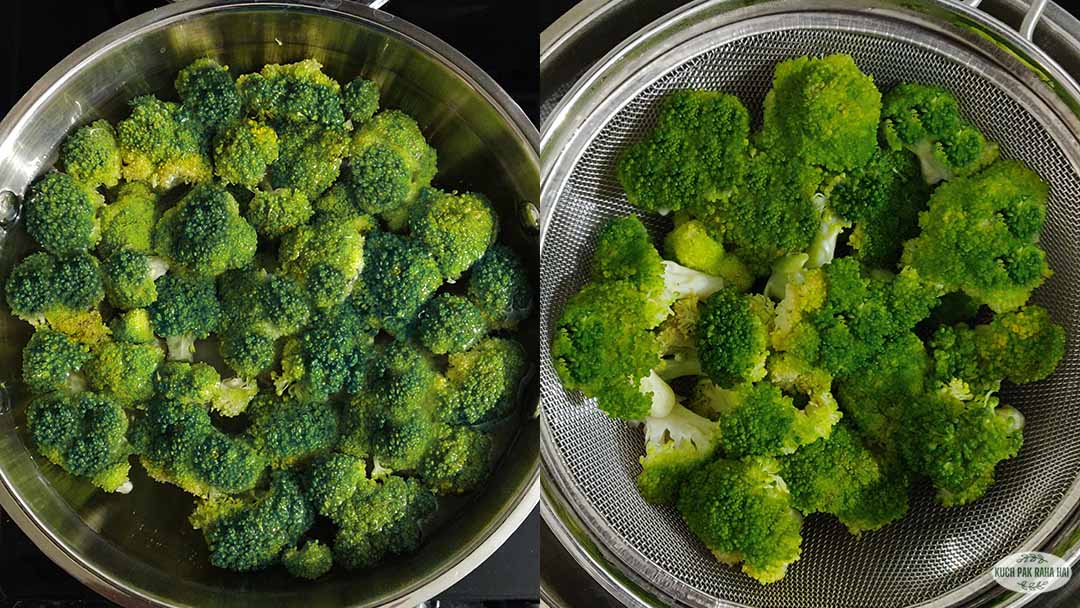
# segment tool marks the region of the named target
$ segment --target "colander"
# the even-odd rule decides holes
[[[541,142],[542,176],[540,322],[544,512],[549,525],[602,585],[627,604],[788,608],[1021,605],[1035,596],[1005,593],[990,577],[991,567],[1004,556],[1028,548],[1052,551],[1074,564],[1080,547],[1075,512],[1080,493],[1080,264],[1080,91],[1070,76],[1029,41],[1046,3],[1033,3],[1018,34],[973,6],[928,0],[793,1],[748,3],[698,0],[684,5],[635,33],[590,68],[547,112]],[[1018,407],[1026,417],[1024,448],[1018,457],[997,467],[997,483],[981,500],[961,508],[939,508],[929,487],[916,487],[907,518],[857,540],[831,518],[813,515],[805,521],[802,557],[780,583],[762,586],[734,568],[719,565],[671,509],[648,505],[633,485],[644,446],[640,431],[603,415],[590,400],[561,388],[547,346],[564,301],[584,283],[597,230],[607,219],[633,212],[612,173],[617,154],[653,126],[659,103],[667,92],[685,87],[721,90],[739,96],[759,116],[775,64],[792,56],[849,53],[883,90],[907,80],[939,84],[955,92],[966,115],[1001,147],[1003,157],[1023,160],[1050,184],[1049,212],[1042,240],[1056,274],[1033,296],[1068,330],[1068,350],[1058,372],[1044,382],[1003,391],[1003,401]],[[657,237],[670,227],[670,219],[646,215],[645,222]]]
[[[384,107],[398,108],[414,116],[439,155],[439,187],[484,191],[499,209],[501,240],[516,249],[532,268],[537,264],[536,230],[523,222],[522,205],[539,197],[537,131],[507,94],[472,62],[430,34],[389,14],[346,0],[253,1],[249,0],[190,0],[151,11],[98,36],[62,61],[30,89],[0,124],[0,283],[27,242],[18,218],[19,200],[31,180],[54,161],[57,146],[69,129],[101,117],[117,120],[125,116],[127,100],[137,95],[170,90],[177,71],[198,57],[211,55],[240,73],[313,56],[340,82],[361,74],[380,83]],[[126,496],[105,494],[64,474],[31,449],[25,428],[19,353],[29,333],[29,325],[13,319],[4,305],[0,305],[0,505],[41,550],[75,577],[114,602],[128,606],[273,607],[413,606],[440,593],[485,560],[535,507],[539,494],[538,422],[532,418],[538,398],[534,380],[521,392],[522,418],[486,487],[468,498],[443,501],[452,514],[426,538],[418,552],[360,572],[336,571],[314,583],[292,579],[279,569],[243,575],[213,568],[208,563],[204,540],[186,523],[192,500],[176,488],[151,482],[137,465],[133,467],[134,492]],[[536,320],[531,320],[521,338],[534,354]]]

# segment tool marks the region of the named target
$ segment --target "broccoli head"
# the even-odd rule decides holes
[[[438,505],[436,497],[416,480],[390,476],[368,492],[357,492],[342,511],[338,522],[340,527],[334,541],[333,550],[334,561],[349,569],[368,567],[382,560],[385,556],[413,552],[419,547],[423,527],[435,511]]]
[[[364,263],[361,275],[363,284],[363,297],[372,314],[378,319],[382,329],[396,336],[406,332],[423,306],[444,281],[438,265],[424,246],[409,238],[386,232],[374,232],[367,237],[364,249]]]
[[[64,140],[61,148],[59,161],[65,172],[78,182],[90,188],[96,188],[102,185],[110,188],[116,186],[119,181],[121,173],[121,160],[115,130],[107,120],[97,120],[78,129]]]
[[[718,424],[676,403],[666,416],[646,418],[644,430],[645,442],[645,455],[640,458],[642,470],[635,481],[644,500],[654,504],[675,504],[680,487],[688,475],[711,457],[715,451],[719,434]]]
[[[74,393],[84,391],[85,381],[79,370],[91,359],[90,349],[61,333],[46,327],[36,329],[22,351],[22,378],[32,393],[46,393],[58,390],[67,390]]]
[[[99,244],[99,250],[104,256],[121,249],[125,249],[144,254],[152,253],[152,233],[158,219],[157,196],[147,185],[140,182],[126,182],[119,187],[113,201],[100,209],[101,240]]]
[[[279,147],[278,136],[271,127],[246,118],[245,120],[225,128],[215,137],[213,148],[214,174],[225,184],[240,186],[253,189],[263,180],[269,166],[275,162],[279,155]]]
[[[488,332],[484,315],[473,303],[463,297],[443,292],[431,299],[420,311],[417,317],[415,331],[417,340],[435,354],[457,353],[467,350]]]
[[[278,159],[269,166],[267,172],[271,186],[275,188],[290,188],[302,191],[311,199],[315,199],[330,187],[338,179],[342,160],[348,150],[349,142],[349,133],[343,127],[325,127],[309,122],[294,122],[290,123],[273,123],[278,137]]]
[[[449,193],[426,187],[421,192],[416,208],[409,222],[410,233],[414,241],[423,244],[430,252],[447,280],[455,280],[481,258],[494,240],[497,218],[490,202],[482,195],[474,193]]]
[[[340,303],[351,293],[362,269],[371,263],[365,256],[365,235],[372,227],[371,219],[365,216],[347,219],[327,218],[298,227],[282,236],[278,256],[281,271],[302,284],[317,307],[324,308]]]
[[[342,107],[348,119],[352,121],[354,127],[361,125],[372,117],[379,110],[380,92],[378,85],[374,81],[358,77],[345,85],[341,90],[342,102]]]
[[[467,294],[468,299],[481,311],[490,327],[498,329],[511,329],[530,315],[533,304],[533,290],[527,270],[519,257],[507,246],[497,243],[489,248],[482,258],[473,265],[470,272]]]
[[[197,274],[215,276],[227,270],[245,266],[253,259],[257,241],[256,231],[241,217],[238,203],[228,191],[220,185],[210,184],[195,187],[175,206],[164,213],[154,229],[153,242],[155,251],[178,269]]]
[[[733,458],[748,456],[768,456],[793,452],[800,444],[798,429],[800,409],[796,408],[792,398],[784,394],[778,386],[767,382],[738,384],[732,389],[723,388],[707,380],[701,380],[695,387],[687,406],[693,411],[705,414],[708,419],[716,419],[717,444],[726,456]]]
[[[123,178],[130,182],[140,181],[148,183],[154,190],[163,191],[181,183],[192,184],[207,182],[212,178],[212,169],[205,143],[206,135],[201,124],[186,109],[175,103],[162,101],[151,95],[135,97],[130,103],[132,110],[129,117],[119,122],[117,126],[118,142],[123,165]]]
[[[32,185],[26,201],[26,229],[30,236],[46,250],[58,256],[88,251],[96,246],[102,235],[97,213],[104,201],[103,197],[91,188],[78,182],[67,174],[51,171]]]
[[[109,326],[113,339],[118,342],[125,342],[135,344],[144,344],[155,342],[156,338],[153,332],[153,328],[148,311],[140,308],[126,311],[116,316],[110,321]]]
[[[190,361],[194,352],[195,339],[204,339],[217,329],[221,319],[221,310],[212,278],[194,277],[169,273],[156,280],[158,297],[147,309],[156,334],[166,339],[170,359]]]
[[[309,59],[291,64],[269,64],[264,66],[260,72],[241,76],[236,84],[248,112],[262,119],[297,122],[308,122],[332,126],[342,126],[345,120],[340,95],[340,84],[322,72],[322,65],[314,59]]]
[[[313,580],[325,575],[332,568],[332,553],[330,548],[316,540],[310,540],[300,549],[293,547],[285,550],[281,557],[281,561],[290,575],[301,579]]]
[[[41,454],[72,475],[85,478],[105,491],[127,493],[132,487],[128,479],[130,447],[125,437],[128,427],[128,420],[122,408],[109,397],[88,392],[73,394],[55,392],[32,400],[26,411],[27,425],[31,439]]]
[[[81,314],[99,304],[104,296],[101,273],[97,260],[88,254],[75,254],[70,256],[56,257],[44,251],[29,255],[19,262],[9,276],[6,287],[7,303],[15,316],[37,326],[47,321],[56,328],[58,320]]]
[[[281,400],[259,397],[248,410],[251,423],[248,430],[252,443],[259,452],[267,457],[271,465],[276,468],[290,467],[330,450],[337,441],[339,427],[338,415],[334,406],[328,401],[305,401],[292,398]]]
[[[373,344],[371,328],[366,319],[352,306],[351,302],[347,301],[335,307],[317,312],[302,334],[290,337],[284,342],[280,372],[274,372],[274,381],[277,394],[282,395],[288,390],[291,395],[306,401],[320,401],[340,391],[354,370],[363,367],[371,356]]]
[[[386,110],[375,115],[355,131],[350,146],[350,169],[347,179],[354,203],[362,212],[382,214],[392,230],[399,230],[408,222],[411,208],[422,188],[429,186],[436,172],[437,157],[435,149],[428,145],[415,120],[402,112],[395,110]]]
[[[472,491],[487,478],[490,468],[492,443],[489,435],[469,428],[443,426],[440,430],[418,466],[418,474],[424,485],[437,495],[461,494]]]
[[[768,330],[751,308],[750,299],[731,289],[722,289],[704,300],[696,331],[696,342],[698,354],[703,371],[717,383],[725,385],[741,381],[756,381],[765,377],[765,360],[768,354]]]
[[[334,452],[315,458],[304,474],[304,486],[305,494],[317,513],[335,521],[341,521],[341,508],[347,508],[350,500],[356,494],[365,495],[376,487],[374,481],[368,478],[366,471],[367,464],[364,458],[339,452]]]
[[[181,69],[175,81],[175,88],[188,112],[205,126],[214,129],[225,126],[238,120],[242,114],[242,103],[235,83],[227,67],[210,58],[201,58]]]
[[[126,249],[119,249],[107,257],[101,266],[104,290],[110,304],[115,308],[123,310],[146,307],[157,299],[155,281],[167,272],[167,264],[164,260]]]
[[[164,354],[156,343],[142,344],[109,341],[96,346],[93,352],[94,356],[84,368],[85,377],[92,390],[109,396],[117,403],[123,406],[132,406],[150,399],[154,393],[154,379],[156,370],[164,358]]]
[[[505,418],[512,413],[521,381],[528,370],[528,361],[523,347],[516,341],[508,338],[488,337],[469,350],[450,355],[446,376],[449,386],[441,408],[441,414],[446,423],[473,425]]]
[[[302,191],[285,188],[279,188],[271,191],[258,191],[247,205],[244,216],[259,235],[271,239],[277,238],[307,222],[314,212],[307,197]]]
[[[720,277],[740,292],[746,292],[751,287],[753,276],[743,262],[729,252],[726,252],[721,241],[713,237],[703,222],[695,219],[689,219],[677,224],[674,229],[667,234],[664,241],[666,255],[683,266],[711,275]]]
[[[259,390],[255,383],[233,378],[222,380],[218,372],[206,363],[191,363],[180,361],[168,361],[159,366],[154,382],[156,393],[160,398],[185,404],[206,406],[223,416],[232,417],[244,412]]]

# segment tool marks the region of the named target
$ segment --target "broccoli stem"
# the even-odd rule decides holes
[[[782,256],[773,264],[772,271],[765,288],[765,294],[775,300],[783,300],[788,283],[800,278],[810,256],[805,253]]]
[[[148,262],[151,280],[155,280],[166,274],[169,267],[168,263],[165,259],[155,256],[150,256]]]
[[[924,139],[915,145],[910,147],[910,150],[918,157],[922,174],[927,184],[932,186],[942,181],[951,179],[953,175],[950,169],[935,158],[934,149],[934,144],[928,139]]]
[[[702,375],[702,370],[700,361],[695,352],[689,351],[680,352],[670,357],[665,357],[656,371],[663,380],[668,381],[681,377]]]
[[[166,344],[168,352],[168,359],[176,361],[192,361],[195,348],[195,339],[194,335],[188,334],[166,337]]]
[[[1009,432],[1017,432],[1023,430],[1025,419],[1022,413],[1010,406],[1001,406],[994,411],[996,415],[1008,418],[1010,423]]]
[[[851,224],[826,209],[823,214],[821,223],[808,252],[807,268],[818,268],[827,264],[833,259],[838,238],[842,231]]]
[[[703,299],[724,288],[725,283],[722,278],[707,274],[691,269],[669,260],[662,261],[664,268],[664,273],[663,277],[665,292],[664,296],[667,301],[673,301],[683,298],[693,296]]]
[[[652,394],[652,402],[649,415],[653,417],[662,417],[670,413],[676,403],[675,394],[669,385],[653,370],[649,376],[642,378],[639,383],[639,390],[644,394]]]

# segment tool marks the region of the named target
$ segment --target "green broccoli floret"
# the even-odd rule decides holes
[[[739,384],[730,389],[722,388],[707,380],[701,380],[696,386],[687,406],[693,411],[706,414],[708,419],[717,419],[718,445],[727,457],[738,458],[745,456],[766,456],[792,452],[800,445],[808,443],[800,432],[805,424],[806,414],[796,408],[791,397],[784,394],[778,386],[767,382]],[[826,429],[826,434],[831,430],[831,426]]]
[[[219,327],[221,311],[212,279],[204,277],[195,277],[168,273],[156,281],[158,298],[147,308],[156,334],[166,339],[170,359],[190,361],[194,352],[195,340],[206,338]]]
[[[214,368],[204,363],[191,363],[180,361],[167,361],[158,368],[155,380],[155,393],[161,398],[180,403],[207,406],[221,415],[228,417],[236,416],[245,411],[258,392],[257,384],[237,378],[222,379]]]
[[[242,103],[235,83],[227,67],[210,58],[201,58],[181,69],[175,81],[175,87],[183,103],[184,108],[197,120],[211,129],[220,128],[238,120],[242,114]]]
[[[213,428],[195,447],[192,460],[193,469],[198,478],[212,488],[213,494],[220,493],[234,494],[250,491],[259,483],[267,464],[266,457],[254,448],[250,441],[243,438],[230,436]]]
[[[422,188],[429,186],[436,172],[437,157],[435,149],[428,145],[415,120],[401,111],[387,110],[377,114],[357,129],[353,136],[349,149],[350,169],[347,180],[354,203],[363,212],[381,215],[392,230],[400,230],[408,221],[411,209]]]
[[[749,290],[753,281],[753,276],[740,259],[724,250],[723,244],[710,235],[704,223],[698,220],[687,220],[677,224],[675,228],[666,235],[664,243],[666,255],[683,266],[711,275],[721,277],[741,293]]]
[[[218,278],[218,288],[222,305],[222,322],[218,336],[220,353],[226,364],[242,377],[252,378],[273,367],[276,357],[276,342],[279,338],[297,333],[310,319],[311,312],[307,294],[300,285],[288,277],[269,274],[264,271],[229,271]]]
[[[247,572],[268,567],[276,563],[285,549],[295,545],[314,522],[314,512],[304,496],[295,475],[287,472],[280,472],[273,475],[268,489],[252,498],[236,499],[214,499],[200,502],[190,518],[193,527],[202,530],[210,553],[210,561],[214,566],[239,572]]]
[[[235,185],[253,189],[263,180],[269,166],[275,162],[279,155],[279,147],[278,136],[271,127],[249,119],[246,119],[221,131],[214,140],[213,149],[214,173],[225,184]]]
[[[338,182],[312,202],[315,215],[315,222],[323,221],[328,218],[334,218],[340,221],[346,221],[358,217],[367,217],[353,205],[348,187],[343,180]],[[373,218],[370,222],[374,225]]]
[[[322,308],[340,303],[351,294],[362,269],[371,265],[371,261],[365,258],[365,234],[373,228],[370,217],[364,216],[349,219],[327,218],[301,226],[282,236],[277,258],[283,273],[292,277],[305,287],[315,305]],[[401,282],[399,276],[394,282]]]
[[[768,330],[759,317],[754,314],[750,305],[750,299],[731,289],[723,289],[713,294],[704,301],[697,326],[696,343],[702,370],[717,383],[725,385],[741,381],[756,381],[765,377],[765,360],[768,354]]]
[[[140,182],[123,183],[119,188],[112,203],[100,208],[99,215],[101,230],[101,239],[98,250],[105,256],[120,249],[126,249],[145,254],[152,254],[152,233],[158,219],[157,196],[147,185]]]
[[[128,493],[133,487],[128,479],[130,447],[125,438],[128,427],[128,420],[122,408],[106,396],[87,392],[72,394],[56,392],[32,400],[26,411],[27,425],[32,441],[42,455],[72,475],[89,479],[94,485],[108,492]]]
[[[330,450],[337,442],[339,427],[338,414],[333,405],[327,401],[306,401],[290,398],[278,400],[267,397],[257,399],[248,410],[251,423],[248,432],[256,449],[267,457],[272,467],[279,468],[290,467]]]
[[[424,485],[437,495],[462,494],[476,489],[489,475],[492,443],[489,435],[469,428],[444,426],[440,428],[437,436],[429,447],[418,467],[418,474]]]
[[[416,480],[390,476],[370,492],[356,493],[343,510],[338,522],[340,527],[334,541],[333,552],[335,561],[348,569],[356,569],[374,565],[386,556],[413,552],[419,547],[423,527],[438,507],[437,498]]]
[[[882,107],[881,97],[870,76],[861,72],[850,55],[837,54],[819,58],[800,57],[779,63],[775,66],[772,87],[764,101],[763,139],[769,147],[776,147],[801,159],[806,163],[838,172],[857,168],[869,161],[877,147],[877,130]]]
[[[907,151],[878,150],[866,165],[850,174],[836,185],[831,193],[829,205],[838,215],[854,223],[854,229],[847,240],[854,250],[854,257],[873,267],[894,268],[899,260],[904,242],[918,234],[918,214],[927,208],[929,190],[920,176],[915,157]]]
[[[857,435],[844,423],[840,423],[833,431],[831,435],[801,448],[781,460],[781,475],[786,482],[791,493],[793,506],[806,515],[817,512],[827,513],[836,516],[856,537],[866,531],[876,530],[903,517],[908,508],[909,481],[905,472],[896,465],[880,458],[867,449]]]
[[[15,316],[36,326],[46,322],[56,327],[58,320],[81,314],[99,304],[104,296],[101,273],[96,258],[87,254],[77,254],[58,258],[46,252],[38,252],[25,257],[12,271],[6,284],[6,295],[8,306]]]
[[[312,122],[324,125],[341,126],[345,120],[342,108],[339,83],[322,72],[322,65],[314,59],[307,59],[296,63],[283,65],[275,64],[265,65],[260,72],[241,76],[236,83],[248,112],[262,119],[301,122]]]
[[[697,333],[701,310],[699,298],[691,297],[678,300],[672,305],[672,314],[656,328],[655,335],[662,352],[661,365],[655,370],[663,380],[668,381],[687,376],[698,376],[704,374],[697,348]]]
[[[124,249],[118,249],[104,260],[101,268],[104,289],[109,302],[115,308],[124,310],[145,307],[157,300],[155,281],[167,272],[169,266],[163,259]]]
[[[1019,412],[1008,406],[998,406],[998,399],[989,395],[973,395],[966,383],[957,379],[938,389],[925,393],[923,398],[910,402],[902,412],[900,450],[911,469],[930,478],[938,492],[938,500],[945,506],[963,505],[980,498],[992,484],[994,469],[998,462],[1016,456],[1023,442],[1022,431],[1024,419]]]
[[[342,87],[342,107],[348,119],[352,121],[354,128],[369,120],[379,110],[380,92],[378,85],[373,81],[358,77]]]
[[[654,504],[675,504],[680,486],[688,475],[711,457],[718,443],[719,429],[716,423],[695,413],[679,404],[675,404],[671,411],[663,417],[647,417],[644,428],[645,444],[645,455],[640,458],[642,469],[636,480],[638,489],[645,500]]]
[[[445,278],[451,281],[455,280],[481,258],[494,240],[497,220],[493,207],[485,196],[475,193],[449,193],[426,187],[421,192],[409,224],[410,234],[415,241],[424,245],[438,264]]]
[[[109,328],[115,341],[136,344],[147,344],[156,340],[148,311],[140,308],[127,311],[114,317],[109,323]]]
[[[517,341],[505,338],[489,337],[480,342],[468,351],[450,354],[446,377],[450,385],[440,409],[441,417],[448,423],[474,425],[504,418],[512,413],[521,382],[528,369],[528,362],[524,349]]]
[[[90,188],[96,188],[102,185],[110,188],[116,186],[120,178],[121,170],[121,160],[115,130],[107,120],[97,120],[78,129],[64,140],[61,148],[59,161],[65,172],[78,182]]]
[[[497,329],[512,329],[529,316],[533,305],[533,288],[524,264],[514,251],[502,244],[496,243],[490,247],[481,259],[474,264],[470,271],[467,296],[481,311],[490,327]]]
[[[364,366],[370,357],[373,345],[373,331],[365,318],[347,301],[341,305],[315,313],[306,329],[299,335],[289,337],[284,343],[281,360],[281,370],[273,375],[277,395],[283,395],[287,389],[292,396],[310,401],[320,401],[340,391],[353,370]]]
[[[467,350],[488,332],[486,321],[481,311],[471,302],[463,297],[443,292],[431,299],[420,311],[416,320],[415,336],[429,350],[436,354],[458,353]]]
[[[303,191],[310,199],[314,199],[328,189],[338,179],[342,160],[349,148],[349,134],[343,127],[325,127],[309,122],[292,123],[273,123],[278,137],[278,159],[269,166],[267,172],[271,186],[275,188],[285,187]]]
[[[164,354],[156,343],[142,344],[109,341],[101,344],[94,348],[94,357],[84,366],[84,374],[91,389],[109,396],[118,404],[128,407],[140,404],[153,396],[155,372],[164,359]]]
[[[305,495],[318,513],[336,522],[341,520],[341,509],[348,506],[350,499],[358,493],[362,496],[377,488],[375,482],[367,477],[366,470],[367,465],[364,458],[337,452],[315,458],[305,472],[304,485]]]
[[[45,327],[37,328],[22,351],[22,378],[32,393],[46,393],[57,390],[65,390],[75,393],[83,391],[85,386],[85,379],[79,370],[92,358],[89,349],[61,333]]]
[[[714,91],[686,90],[672,93],[663,102],[655,128],[640,142],[627,148],[617,163],[616,176],[626,192],[630,203],[646,210],[661,213],[703,207],[728,201],[746,171],[750,115],[737,97]]]
[[[425,247],[413,240],[390,233],[374,232],[367,237],[364,249],[364,261],[362,273],[363,298],[383,329],[396,336],[404,334],[416,317],[422,307],[444,281],[438,265]]]
[[[185,109],[176,103],[162,101],[151,95],[133,98],[130,103],[132,110],[130,116],[117,125],[118,142],[124,166],[122,174],[125,180],[147,182],[154,190],[163,191],[182,183],[193,184],[211,181],[212,170],[205,144],[205,136],[202,125]]]
[[[319,578],[329,572],[332,566],[332,553],[330,548],[316,540],[310,540],[301,549],[289,548],[281,555],[281,560],[289,574],[297,578],[312,580]]]
[[[735,564],[742,562],[742,570],[761,583],[776,582],[783,578],[789,565],[800,557],[802,517],[792,506],[791,495],[779,474],[780,466],[774,459],[760,457],[737,461],[718,459],[692,472],[682,485],[677,503],[678,509],[690,529],[722,563]]]
[[[980,132],[963,117],[956,99],[948,90],[932,85],[903,83],[891,90],[884,98],[881,113],[881,132],[886,143],[892,150],[907,149],[918,156],[923,177],[928,184],[972,174],[996,160],[999,152],[997,144],[986,140]]]
[[[103,197],[91,188],[81,184],[67,174],[51,171],[32,185],[25,204],[26,226],[28,234],[46,250],[57,255],[64,255],[87,251],[94,248],[102,236],[97,214],[104,201]]]
[[[1036,244],[1045,219],[1048,187],[1037,175],[1018,161],[1005,160],[997,162],[974,176],[954,179],[937,187],[930,199],[929,210],[921,213],[919,218],[920,234],[905,244],[902,263],[916,269],[928,281],[941,285],[945,291],[961,291],[997,312],[1012,310],[1024,304],[1032,293],[1051,274],[1044,251]]]
[[[256,231],[240,216],[238,203],[226,189],[216,184],[196,186],[175,206],[164,213],[154,229],[153,242],[155,251],[180,270],[203,275],[217,275],[227,270],[245,266],[253,259],[257,241]]]
[[[277,238],[290,231],[306,223],[312,216],[313,210],[307,197],[302,191],[285,188],[279,188],[271,191],[258,191],[247,205],[244,217],[254,228],[259,235],[271,239]]]

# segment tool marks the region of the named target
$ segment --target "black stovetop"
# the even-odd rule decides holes
[[[538,121],[538,37],[534,14],[523,15],[516,3],[473,0],[394,0],[383,9],[436,35],[474,61],[504,87],[533,120]],[[165,4],[163,0],[93,0],[84,3],[65,0],[17,0],[4,4],[5,19],[0,22],[0,117],[7,111],[35,81],[70,52],[103,31],[135,15]],[[25,608],[52,607],[69,608],[111,606],[56,566],[35,547],[3,512],[0,511],[0,607]],[[439,597],[439,606],[518,608],[538,604],[539,516],[534,512],[509,541],[479,568]]]

